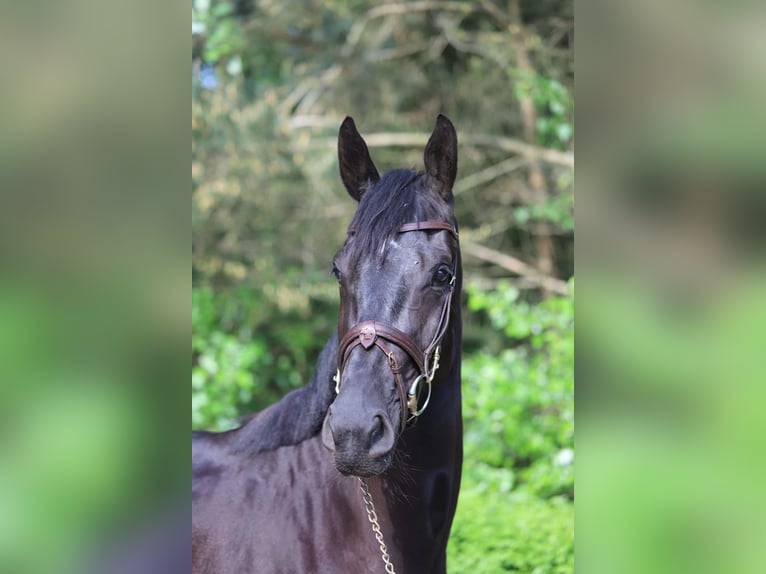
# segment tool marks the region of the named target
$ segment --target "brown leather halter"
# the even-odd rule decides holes
[[[439,366],[440,344],[448,326],[452,298],[456,279],[458,259],[457,254],[453,261],[452,276],[442,309],[436,333],[427,347],[423,349],[408,335],[392,325],[371,320],[358,323],[349,328],[341,338],[338,351],[338,368],[334,378],[336,393],[339,393],[342,373],[351,353],[358,347],[368,350],[374,346],[378,347],[386,356],[393,375],[400,400],[402,416],[401,429],[403,431],[407,423],[414,420],[424,412],[430,399],[432,382]],[[398,232],[447,230],[457,239],[459,239],[455,225],[440,221],[424,221],[404,224],[400,227]],[[405,352],[414,362],[420,374],[406,387],[401,372],[401,365],[394,350],[388,344],[393,343]],[[423,382],[427,388],[427,394],[423,405],[419,406]],[[351,226],[348,231],[351,235],[357,230]]]

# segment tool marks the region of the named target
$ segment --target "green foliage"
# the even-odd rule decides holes
[[[302,313],[295,309],[281,311],[270,303],[261,291],[243,289],[228,293],[216,293],[208,288],[193,289],[192,312],[192,427],[222,430],[234,427],[240,416],[266,407],[291,390],[307,383],[316,358],[330,331],[330,318],[335,310],[321,301],[310,301],[308,310]],[[310,316],[311,310],[318,314],[313,320]]]
[[[213,292],[206,290],[194,290],[193,295],[192,320],[193,324],[192,353],[197,358],[192,368],[192,427],[208,426],[218,429],[234,426],[241,407],[250,403],[254,391],[264,391],[256,386],[255,373],[272,361],[261,341],[251,341],[246,338],[216,329],[219,318],[214,302]]]
[[[514,210],[514,218],[520,224],[526,224],[529,222],[552,222],[556,224],[563,230],[568,231],[572,231],[574,226],[573,209],[573,197],[569,194],[563,193],[550,198],[542,204],[536,204],[522,205]]]
[[[206,41],[204,55],[205,61],[216,62],[235,55],[239,53],[244,49],[245,41],[240,23],[234,16],[234,7],[226,1],[214,5],[202,20],[209,26],[211,32]]]
[[[492,293],[469,285],[469,309],[483,312],[494,327],[505,335],[505,347],[497,352],[480,352],[465,358],[463,371],[466,456],[494,468],[512,468],[515,482],[522,483],[531,491],[543,497],[571,493],[573,486],[573,424],[574,420],[573,375],[574,358],[573,337],[573,297],[554,297],[535,304],[519,300],[519,292],[506,283],[500,283]]]
[[[491,291],[469,286],[469,309],[486,317],[492,328],[503,334],[501,351],[482,350],[466,357],[463,364],[464,448],[464,470],[460,498],[448,549],[450,572],[476,574],[508,571],[532,573],[573,573],[573,473],[574,455],[573,430],[573,296],[551,298],[535,304],[520,300],[518,290],[504,282]],[[569,286],[573,295],[573,280]]]
[[[532,574],[572,574],[574,550],[574,509],[572,504],[560,498],[544,500],[525,495],[510,495],[495,489],[464,486],[461,492],[457,516],[452,530],[448,547],[448,571],[454,574],[495,574],[499,572],[518,572]]]
[[[566,149],[573,139],[573,99],[568,89],[556,79],[538,75],[517,73],[514,92],[518,98],[528,97],[534,102],[538,115],[536,128],[539,143],[546,146]]]

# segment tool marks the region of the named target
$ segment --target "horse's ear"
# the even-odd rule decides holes
[[[439,194],[446,201],[451,202],[453,198],[452,189],[457,174],[457,137],[455,129],[450,120],[443,115],[439,114],[435,127],[424,150],[424,161],[428,187]]]
[[[348,192],[355,200],[359,201],[369,185],[377,182],[381,178],[371,158],[366,143],[358,132],[352,117],[346,117],[340,127],[338,141],[338,152],[340,176]]]

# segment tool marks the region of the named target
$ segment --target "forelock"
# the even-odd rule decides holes
[[[350,227],[353,231],[352,251],[351,256],[355,259],[383,250],[402,225],[406,223],[434,220],[450,222],[452,217],[451,207],[433,193],[426,189],[423,173],[412,170],[399,169],[387,173],[364,193]]]

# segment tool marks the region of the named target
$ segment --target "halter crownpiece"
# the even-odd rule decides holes
[[[452,276],[441,312],[436,333],[427,347],[423,349],[408,335],[392,325],[375,321],[364,321],[351,326],[341,338],[338,351],[338,368],[334,378],[336,395],[340,390],[341,376],[346,363],[353,351],[360,346],[366,351],[375,345],[385,354],[393,374],[400,400],[402,416],[401,427],[403,431],[407,423],[414,420],[424,412],[430,400],[432,383],[439,366],[441,341],[447,329],[457,270],[458,256],[454,257],[452,269]],[[393,343],[404,351],[413,360],[420,374],[407,387],[403,381],[400,365],[393,350],[389,347],[388,343]],[[459,236],[455,225],[440,221],[424,221],[404,224],[400,227],[398,232],[443,230],[448,231],[458,240]],[[427,386],[427,394],[423,404],[418,405],[423,383]],[[351,235],[357,231],[353,226],[348,231]]]

